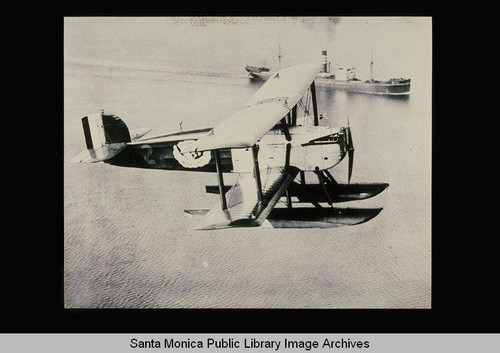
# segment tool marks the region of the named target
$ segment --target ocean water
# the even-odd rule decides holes
[[[218,196],[205,194],[204,185],[217,183],[215,174],[159,171],[117,167],[101,164],[74,164],[69,161],[86,147],[80,119],[87,114],[103,109],[122,118],[130,129],[150,127],[153,134],[178,131],[180,120],[185,130],[213,126],[239,108],[261,85],[248,79],[240,56],[211,55],[210,59],[191,57],[184,62],[163,48],[161,60],[153,56],[127,56],[115,42],[114,50],[121,54],[114,58],[94,51],[96,43],[88,38],[78,43],[68,41],[82,35],[80,23],[74,19],[65,23],[64,109],[64,303],[66,308],[431,308],[431,137],[432,115],[431,67],[428,60],[413,62],[407,69],[412,81],[412,94],[405,98],[349,93],[318,87],[317,94],[319,109],[324,115],[321,125],[345,126],[348,120],[353,132],[355,155],[352,182],[386,182],[391,184],[387,190],[372,199],[342,205],[350,207],[384,207],[383,212],[365,224],[328,229],[274,229],[262,228],[198,231],[193,229],[200,219],[184,217],[183,209],[211,208],[219,203]],[[331,172],[341,183],[347,180],[347,161],[343,161]],[[228,53],[234,52],[234,44],[216,47]],[[113,41],[104,38],[100,46]]]

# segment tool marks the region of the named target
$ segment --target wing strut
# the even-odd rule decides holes
[[[227,204],[224,185],[223,176],[221,165],[220,152],[219,150],[214,150],[215,160],[217,173],[219,190],[220,199],[221,203],[221,207],[223,211],[227,210]]]
[[[287,143],[286,147],[285,166],[285,170],[286,172],[289,168],[290,164],[290,160],[291,144],[289,143]],[[286,204],[288,208],[292,208],[292,202],[291,197],[287,188],[285,192],[286,198]],[[290,139],[289,142],[291,139],[290,137]]]
[[[296,126],[297,118],[297,105],[296,105],[292,108],[291,115],[291,124],[292,126]]]
[[[259,207],[262,207],[263,200],[262,193],[262,187],[258,157],[258,147],[256,144],[252,146],[252,153],[254,169],[254,175],[256,183],[257,195]]]
[[[291,141],[291,136],[288,127],[287,122],[285,118],[282,118],[281,121],[281,128],[285,136],[287,141]]]
[[[311,89],[311,97],[313,106],[314,122],[314,126],[318,126],[319,124],[318,112],[317,105],[316,97],[315,82],[313,81],[310,87]]]

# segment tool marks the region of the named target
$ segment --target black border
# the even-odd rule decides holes
[[[362,8],[328,9],[319,5],[315,8],[261,11],[246,5],[237,9],[207,7],[196,9],[150,7],[145,9],[122,10],[118,7],[100,5],[90,2],[85,7],[67,8],[50,13],[39,4],[27,6],[24,10],[25,28],[11,46],[16,54],[18,71],[12,88],[22,124],[30,125],[23,134],[28,162],[20,163],[29,167],[21,172],[29,181],[21,188],[26,194],[18,198],[24,200],[15,211],[23,217],[14,226],[23,231],[14,235],[17,244],[8,249],[9,279],[2,295],[9,295],[4,304],[12,307],[8,316],[2,320],[0,332],[5,333],[269,333],[477,333],[499,332],[482,315],[492,313],[493,293],[483,293],[480,281],[470,277],[479,270],[459,255],[478,248],[464,247],[463,242],[470,239],[449,225],[454,223],[443,215],[444,204],[440,189],[448,179],[444,174],[448,166],[439,153],[446,140],[437,140],[437,132],[443,132],[445,123],[435,121],[449,114],[444,102],[449,98],[448,88],[441,84],[448,72],[445,67],[449,62],[444,56],[452,44],[447,41],[453,34],[449,26],[455,25],[437,9],[423,6],[392,7],[388,12],[373,5]],[[343,16],[386,15],[433,16],[433,107],[432,274],[432,308],[409,310],[342,309],[338,310],[288,310],[266,309],[233,310],[127,309],[63,309],[64,222],[63,196],[63,17],[68,16],[88,16],[239,15],[326,16],[330,14]]]

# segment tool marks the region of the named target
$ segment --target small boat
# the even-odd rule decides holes
[[[264,63],[260,66],[255,66],[249,65],[245,66],[245,70],[249,73],[249,77],[252,79],[265,81],[271,77],[274,73],[270,68],[265,66]],[[281,47],[279,44],[278,49],[278,70],[281,69]]]
[[[247,65],[246,67],[245,65],[245,69],[249,74],[252,79],[264,80],[264,81],[268,79],[272,74],[269,68],[264,66],[259,66],[261,67]]]

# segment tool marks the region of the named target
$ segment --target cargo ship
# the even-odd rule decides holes
[[[356,77],[356,67],[350,67],[348,68],[338,67],[333,74],[330,69],[331,64],[328,60],[327,55],[327,50],[322,50],[322,65],[321,70],[315,82],[317,86],[337,89],[352,92],[385,95],[410,95],[411,78],[392,78],[386,81],[376,80],[373,77],[373,54],[370,64],[370,79],[362,81]],[[267,67],[246,66],[245,68],[251,78],[264,81],[273,75],[273,72]]]
[[[339,66],[333,74],[330,70],[331,63],[328,61],[327,54],[327,50],[322,50],[322,65],[321,70],[316,81],[318,85],[347,91],[348,92],[354,92],[371,94],[390,95],[407,95],[410,93],[411,79],[407,78],[392,78],[385,81],[375,80],[373,77],[373,53],[370,64],[370,79],[362,81],[356,77],[356,68],[354,67],[343,68]]]

